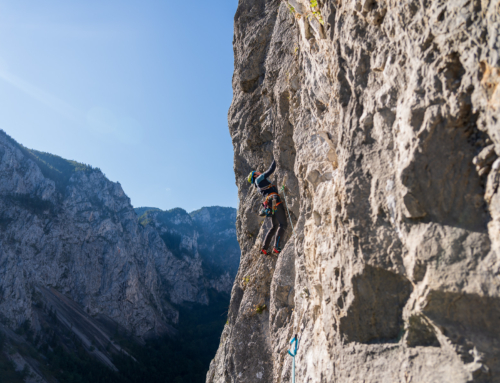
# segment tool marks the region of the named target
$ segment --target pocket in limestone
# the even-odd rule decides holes
[[[366,265],[362,273],[352,278],[352,291],[354,299],[347,297],[344,310],[345,314],[339,321],[339,331],[346,342],[375,343],[388,343],[399,341],[404,332],[402,315],[402,311],[412,291],[412,286],[409,280],[403,276],[386,270]]]
[[[474,358],[490,367],[492,376],[500,376],[500,350],[498,346],[500,339],[499,333],[500,323],[500,298],[474,293],[454,292],[439,290],[433,290],[428,293],[425,301],[422,305],[422,311],[451,343],[464,363],[472,363]],[[483,274],[482,288],[486,289],[488,277]],[[470,352],[474,347],[477,354],[483,356],[473,357]]]
[[[439,347],[440,345],[435,332],[431,326],[425,319],[418,315],[412,315],[409,319],[407,327],[407,331],[406,342],[409,347],[424,346],[430,346]]]
[[[403,198],[404,207],[403,208],[403,214],[408,218],[414,218],[412,219],[420,218],[424,217],[427,214],[418,201],[411,193],[406,193]]]

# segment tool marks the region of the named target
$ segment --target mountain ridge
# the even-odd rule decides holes
[[[117,369],[113,362],[124,349],[115,339],[128,337],[138,344],[174,335],[179,324],[179,313],[183,306],[203,305],[210,311],[210,295],[217,302],[230,291],[234,277],[223,265],[209,275],[205,273],[202,258],[195,252],[192,257],[176,257],[153,225],[141,225],[129,198],[119,183],[109,181],[99,169],[26,148],[17,143],[4,132],[0,132],[0,318],[5,334],[11,334],[10,330],[21,331],[21,335],[30,339],[26,347],[42,347],[47,356],[54,355],[43,345],[57,345],[66,351],[62,355],[99,360],[112,369]],[[15,344],[13,336],[7,336],[7,342],[18,364],[43,380],[45,375],[40,371],[40,361],[31,361]],[[197,248],[197,231],[192,231],[183,238]],[[232,259],[237,263],[239,259],[238,247]],[[236,219],[234,213],[226,219]]]

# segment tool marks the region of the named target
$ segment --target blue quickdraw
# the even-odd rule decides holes
[[[290,341],[290,349],[293,349],[293,353],[291,350],[288,350],[288,354],[293,357],[292,372],[292,383],[295,383],[295,357],[297,353],[298,347],[298,338],[296,334]]]

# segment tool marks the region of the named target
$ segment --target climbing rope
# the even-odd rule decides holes
[[[296,334],[290,341],[290,349],[294,349],[292,350],[294,351],[288,350],[288,354],[293,357],[292,368],[292,383],[295,383],[295,357],[297,353],[298,345],[298,338]]]
[[[286,207],[289,218],[292,228],[292,236],[294,233],[294,229],[293,224],[291,218],[291,216],[289,212],[287,200],[285,191],[285,187],[286,186],[282,185],[281,190],[283,192],[285,200],[285,207]]]
[[[295,357],[297,353],[298,347],[298,340],[297,333],[290,341],[290,350],[288,350],[288,354],[293,357],[292,368],[292,383],[295,383]],[[290,213],[288,208],[288,204],[285,191],[285,187],[284,182],[280,190],[284,193],[283,194],[285,199],[285,205],[291,225],[292,229],[292,236],[294,233],[294,229],[293,224]]]

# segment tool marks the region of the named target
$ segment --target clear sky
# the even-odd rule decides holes
[[[165,209],[180,207],[190,211],[206,206],[237,206],[237,190],[234,182],[232,145],[227,126],[227,114],[232,96],[231,80],[233,69],[233,19],[238,0],[200,0],[182,1],[160,0],[0,0],[0,127],[24,146],[99,167],[111,181],[119,181],[135,207],[150,206]]]

